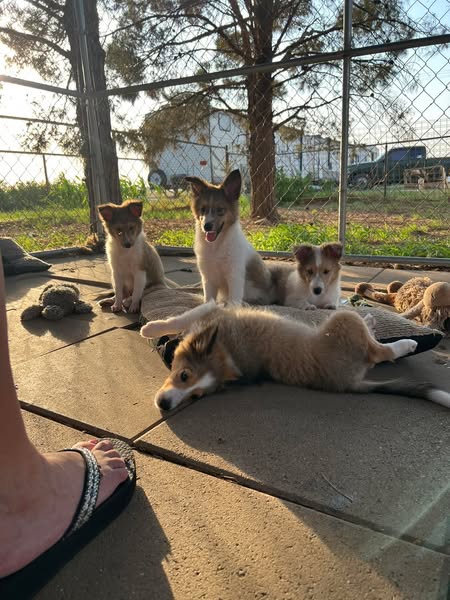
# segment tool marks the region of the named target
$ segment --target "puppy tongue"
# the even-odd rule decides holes
[[[214,242],[217,236],[217,232],[215,231],[207,231],[205,237],[206,241],[210,242]]]

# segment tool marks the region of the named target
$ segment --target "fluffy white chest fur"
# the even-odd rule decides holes
[[[116,240],[110,236],[108,236],[106,247],[106,251],[108,259],[112,272],[114,281],[118,281],[122,283],[123,288],[125,288],[131,293],[134,288],[136,274],[140,271],[140,276],[146,278],[146,274],[143,268],[144,246],[146,242],[144,234],[142,232],[137,238],[135,242],[131,248],[125,248]]]
[[[250,286],[245,284],[246,271],[248,263],[257,253],[245,237],[239,222],[235,222],[220,235],[215,242],[210,243],[205,240],[205,234],[197,223],[194,248],[202,278],[206,301],[214,299],[226,300],[230,302],[241,302],[244,289],[246,299],[252,295]]]

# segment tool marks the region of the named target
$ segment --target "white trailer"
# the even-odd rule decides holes
[[[153,166],[150,170],[148,180],[150,184],[176,189],[185,187],[184,179],[187,175],[201,177],[214,183],[220,183],[230,169],[239,168],[242,174],[245,189],[250,190],[248,158],[248,135],[236,117],[224,111],[217,111],[212,113],[206,126],[186,141],[174,140],[162,153],[153,159]],[[315,181],[328,180],[339,180],[339,158],[340,146],[337,140],[319,135],[310,135],[284,136],[278,131],[275,135],[275,159],[276,169],[281,169],[289,177],[299,176],[304,177],[308,175]],[[374,160],[377,154],[375,148],[350,145],[350,163]]]

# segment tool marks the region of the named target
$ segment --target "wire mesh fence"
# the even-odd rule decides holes
[[[144,200],[146,231],[151,242],[165,246],[193,246],[193,224],[185,176],[199,176],[219,185],[229,171],[238,167],[242,173],[241,218],[249,239],[261,251],[290,252],[295,243],[343,239],[347,255],[437,262],[450,259],[449,143],[450,11],[446,1],[402,3],[398,0],[364,2],[301,3],[285,0],[269,8],[267,3],[180,3],[170,7],[130,2],[117,5],[107,0],[67,2],[65,8],[10,0],[0,6],[0,43],[5,55],[0,102],[0,234],[15,237],[26,249],[35,250],[82,244],[102,231],[95,212],[98,203],[136,197]],[[351,42],[344,48],[345,7],[352,23],[347,35]],[[349,64],[349,85],[343,88],[343,64]],[[11,77],[25,76],[35,84],[21,85]]]

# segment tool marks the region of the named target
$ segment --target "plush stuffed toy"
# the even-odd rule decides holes
[[[28,307],[21,313],[21,320],[24,321],[30,320],[41,316],[49,320],[57,320],[61,319],[65,316],[73,313],[78,314],[90,313],[93,309],[91,304],[84,302],[80,300],[80,291],[76,285],[69,283],[62,284],[50,284],[44,288],[39,298],[39,304],[35,304]]]
[[[404,318],[415,319],[423,325],[449,333],[450,329],[450,283],[442,282],[433,283],[428,277],[414,277],[403,284],[397,281],[390,283],[387,288],[387,293],[378,292],[368,283],[361,283],[356,286],[355,293],[372,300],[393,306]]]

